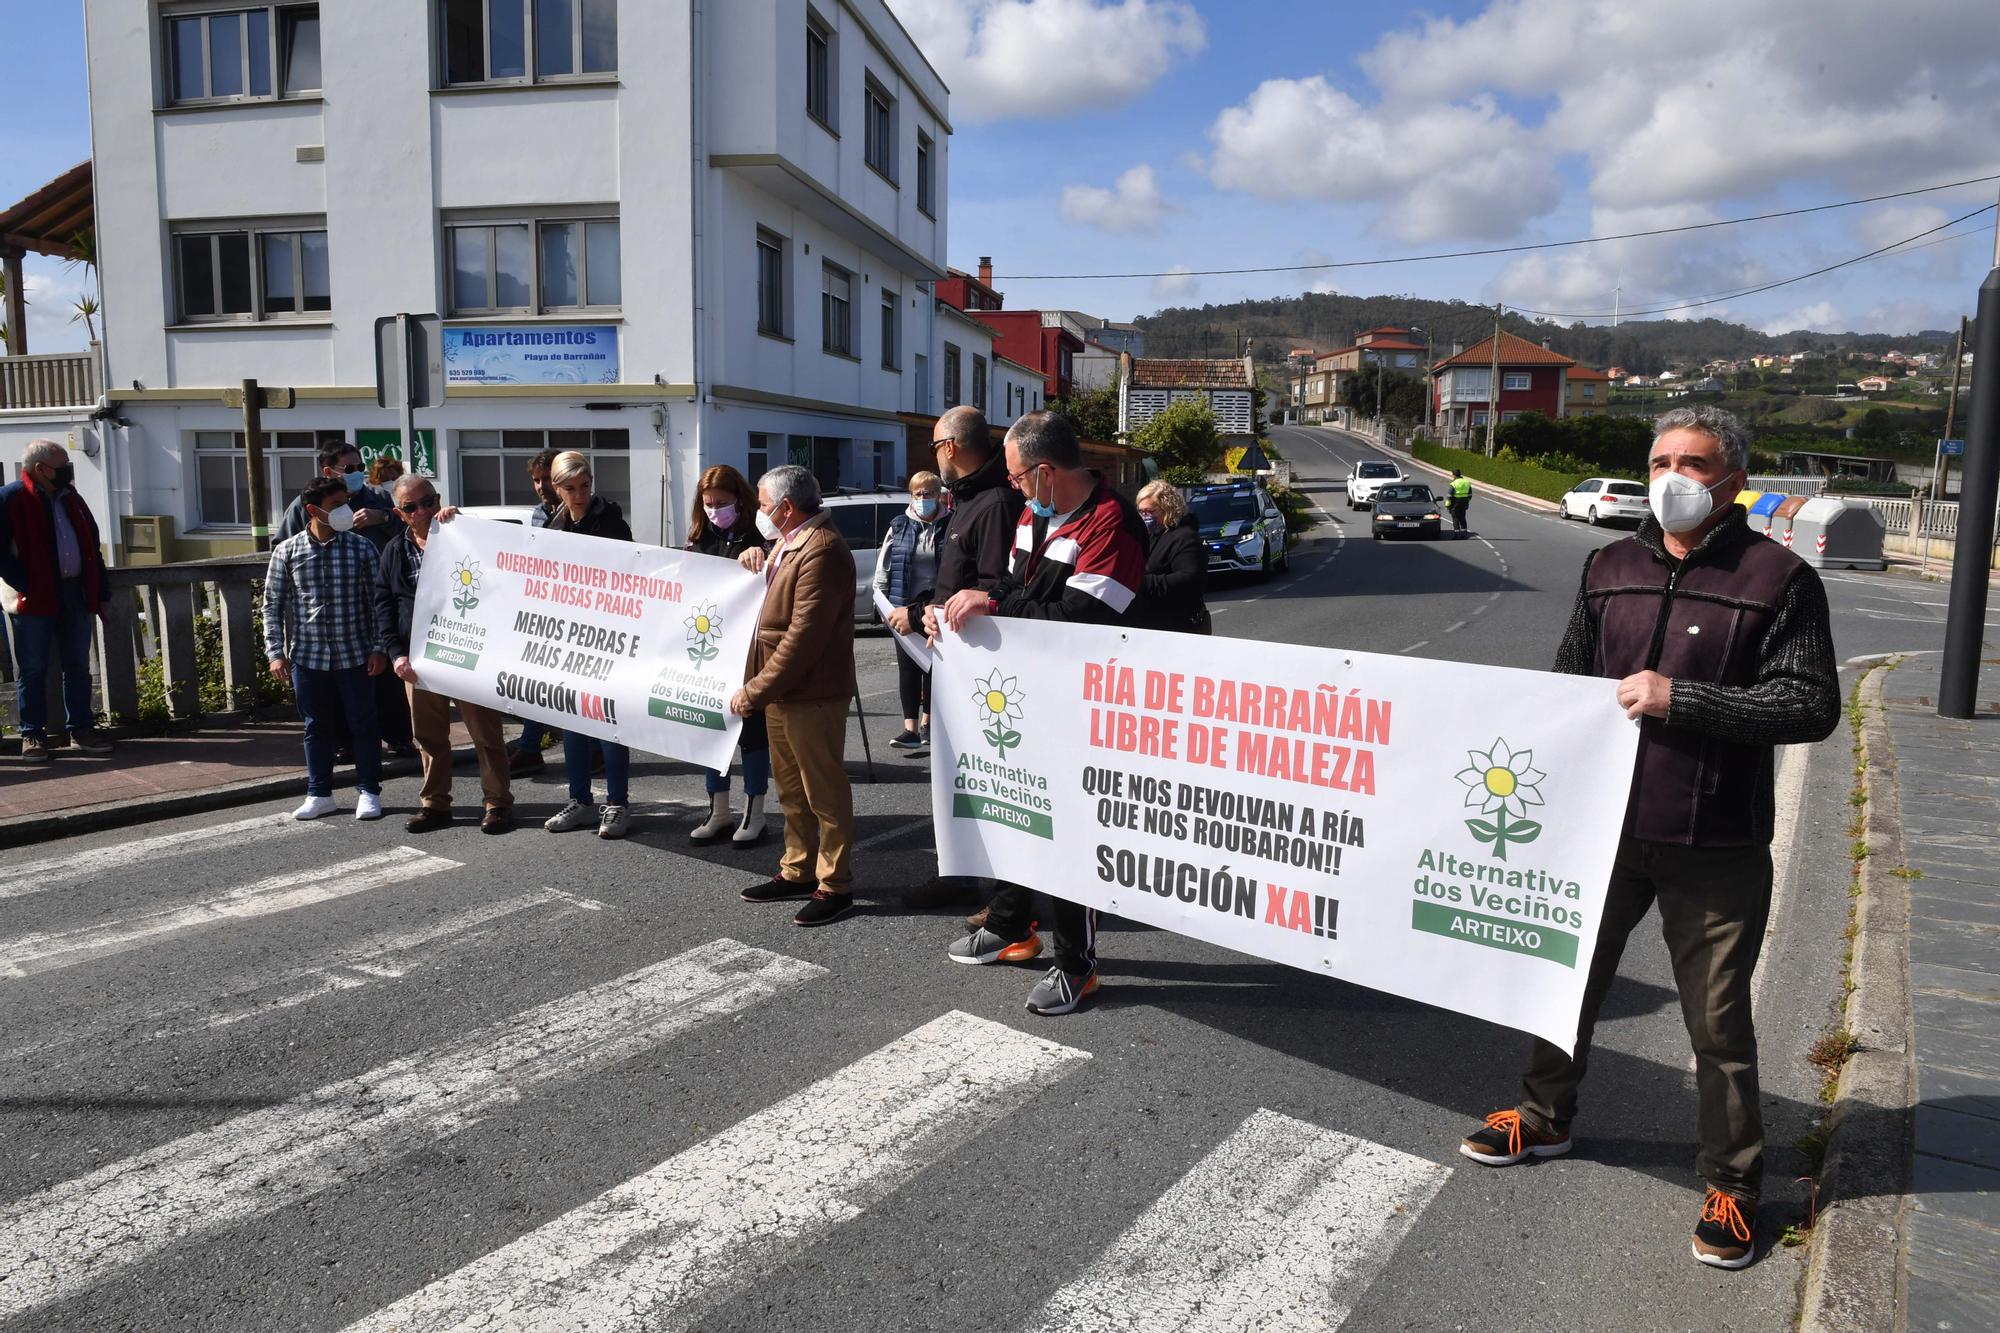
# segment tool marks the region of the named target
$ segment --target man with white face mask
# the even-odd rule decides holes
[[[1554,670],[1617,680],[1616,699],[1641,729],[1632,789],[1583,999],[1574,1058],[1537,1039],[1516,1108],[1497,1112],[1461,1144],[1462,1154],[1491,1167],[1566,1154],[1594,1025],[1629,935],[1656,902],[1696,1060],[1700,1173],[1708,1187],[1690,1247],[1698,1262],[1725,1269],[1745,1268],[1755,1257],[1755,1212],[1764,1168],[1751,983],[1768,921],[1771,897],[1775,746],[1824,740],[1840,721],[1840,697],[1826,595],[1818,576],[1802,559],[1752,531],[1734,500],[1746,481],[1749,435],[1738,419],[1716,408],[1680,408],[1658,418],[1649,459],[1651,512],[1634,535],[1591,554]]]
[[[374,544],[357,533],[344,479],[320,477],[307,485],[299,498],[307,519],[307,530],[278,544],[271,554],[264,591],[264,624],[270,674],[291,684],[304,725],[309,795],[293,816],[302,821],[334,813],[331,783],[339,726],[328,716],[333,702],[339,700],[354,753],[358,794],[356,819],[380,819],[381,761],[373,679],[387,673],[388,661],[374,603],[380,560]]]

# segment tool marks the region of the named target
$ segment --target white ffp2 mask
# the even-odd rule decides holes
[[[1666,472],[1655,478],[1649,486],[1649,500],[1653,514],[1663,530],[1676,534],[1692,530],[1708,519],[1714,509],[1713,491],[1727,482],[1727,478],[1706,487],[1694,479],[1678,472]]]

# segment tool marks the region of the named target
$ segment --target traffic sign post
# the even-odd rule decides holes
[[[261,412],[264,408],[288,409],[294,406],[296,395],[293,388],[262,388],[255,379],[247,379],[236,389],[223,391],[224,406],[242,409],[243,413],[249,514],[254,550],[260,553],[268,552],[271,545],[265,444],[261,427]]]
[[[414,471],[437,475],[434,450],[424,450],[431,455],[428,468],[419,467],[420,438],[414,427],[414,410],[442,405],[445,395],[441,321],[436,314],[414,315],[401,313],[376,320],[377,397],[379,406],[398,410],[402,455]]]
[[[1938,443],[1941,453],[1948,457],[1962,457],[1965,451],[1965,441],[1961,439],[1940,439]]]

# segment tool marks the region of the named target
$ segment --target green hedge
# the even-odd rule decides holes
[[[1591,473],[1554,472],[1525,462],[1489,458],[1480,452],[1448,448],[1420,438],[1414,446],[1414,454],[1421,461],[1447,470],[1458,469],[1474,481],[1554,502]]]

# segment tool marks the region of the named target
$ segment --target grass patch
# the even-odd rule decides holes
[[[1448,470],[1457,469],[1475,481],[1554,502],[1591,473],[1551,472],[1527,461],[1507,461],[1488,457],[1482,452],[1449,448],[1420,438],[1413,447],[1414,456],[1430,465]]]
[[[1907,881],[1913,881],[1923,878],[1924,873],[1920,869],[1907,866],[1897,866],[1886,872]]]

